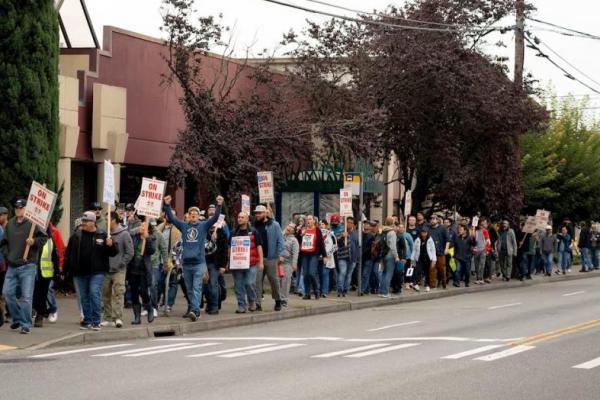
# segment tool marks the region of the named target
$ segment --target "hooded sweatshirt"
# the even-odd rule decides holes
[[[109,258],[109,273],[123,272],[126,271],[127,266],[132,259],[134,255],[132,238],[127,229],[119,225],[116,231],[112,233],[113,245],[116,245],[119,250],[118,254]]]

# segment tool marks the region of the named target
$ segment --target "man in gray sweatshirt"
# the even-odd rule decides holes
[[[118,249],[118,255],[109,258],[109,271],[105,278],[103,289],[103,320],[100,326],[115,326],[120,329],[123,325],[122,318],[124,306],[124,301],[126,270],[127,266],[134,256],[133,242],[130,234],[127,228],[123,227],[119,222],[118,216],[116,212],[111,212],[110,227],[113,243]]]
[[[37,269],[37,263],[40,257],[40,252],[48,238],[45,232],[36,225],[32,239],[28,238],[33,223],[25,217],[26,199],[19,199],[14,202],[15,217],[11,218],[7,224],[0,248],[8,264],[3,291],[8,309],[13,319],[12,330],[19,330],[24,334],[30,333],[32,324],[32,306],[33,294]],[[30,251],[25,259],[24,255],[27,245]],[[17,303],[17,293],[21,294]]]

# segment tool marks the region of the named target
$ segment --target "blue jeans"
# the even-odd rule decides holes
[[[160,266],[152,267],[152,281],[150,286],[151,288],[150,292],[152,305],[154,309],[158,309],[158,305],[161,295],[164,291],[164,286],[162,269],[162,265],[158,265]]]
[[[392,277],[395,270],[395,261],[393,256],[389,255],[384,258],[383,263],[383,269],[382,276],[380,284],[380,295],[388,295]]]
[[[329,293],[330,269],[325,266],[322,262],[319,262],[318,271],[318,272],[320,279],[318,283],[319,284],[320,292],[324,294],[328,294]]]
[[[101,301],[102,295],[102,289],[105,277],[105,273],[97,273],[97,274],[81,276],[76,276],[77,283],[77,287],[79,291],[84,318],[83,322],[86,324],[100,324],[102,307]]]
[[[543,252],[541,256],[544,264],[545,273],[550,274],[552,271],[553,256],[551,252],[550,253],[546,252]]]
[[[55,295],[54,285],[55,286],[54,280],[51,280],[49,286],[47,298],[48,312],[50,314],[56,313],[58,309],[57,310],[57,305]]]
[[[591,250],[591,260],[593,268],[598,269],[600,266],[600,248],[597,249],[593,248]]]
[[[362,286],[361,290],[363,293],[368,292],[369,288],[370,276],[372,272],[373,268],[373,260],[367,259],[368,260],[364,260],[363,265],[361,280],[361,286]]]
[[[32,305],[35,281],[38,267],[34,264],[26,264],[18,267],[9,265],[6,272],[3,289],[3,293],[7,307],[13,319],[13,323],[17,323],[23,328],[31,328],[32,324]],[[19,299],[17,302],[17,296]]]
[[[305,291],[305,296],[310,296],[311,292],[311,286],[315,293],[319,293],[318,271],[319,259],[319,253],[313,254],[303,254],[302,259],[302,270],[304,279]]]
[[[456,267],[455,276],[459,279],[455,280],[453,278],[453,282],[460,284],[461,278],[465,283],[465,285],[469,285],[470,281],[471,271],[472,265],[470,260],[465,261],[461,260],[455,259],[456,263]]]
[[[338,260],[338,270],[339,268],[337,283],[337,288],[339,292],[347,293],[350,286],[352,275],[356,266],[356,262],[351,262],[348,260]],[[372,268],[372,261],[371,263],[371,270]],[[364,281],[363,284],[364,287]]]
[[[218,280],[220,275],[219,271],[215,263],[208,263],[207,266],[209,275],[208,292],[207,311],[211,311],[218,310],[219,306],[220,289]]]
[[[562,272],[566,272],[569,267],[570,262],[569,264],[570,255],[568,250],[566,251],[558,251],[557,254],[557,265],[558,269],[564,271]]]
[[[249,303],[254,303],[256,300],[256,288],[257,270],[257,266],[253,265],[248,269],[238,270],[231,270],[234,280],[234,285],[238,308],[246,310],[248,307]]]
[[[582,270],[583,270],[587,271],[592,269],[592,264],[590,258],[590,249],[586,248],[580,248],[581,262]]]
[[[296,283],[295,288],[296,292],[302,295],[303,295],[305,290],[304,281],[304,275],[303,277],[301,262],[300,262],[297,267],[296,276]]]
[[[203,274],[206,272],[207,268],[206,264],[198,264],[196,265],[183,265],[183,275],[186,288],[188,292],[190,311],[198,315],[200,314],[200,297],[202,292],[203,278]]]
[[[521,257],[520,268],[521,277],[525,277],[530,276],[534,271],[535,273],[535,255],[533,254],[527,254],[523,253]]]

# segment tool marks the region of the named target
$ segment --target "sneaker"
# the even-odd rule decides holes
[[[118,319],[115,322],[115,327],[118,328],[122,328],[123,324],[122,320]]]
[[[22,334],[29,334],[31,333],[31,329],[27,327],[21,327],[20,332]]]
[[[39,314],[38,313],[35,317],[34,323],[34,327],[39,328],[43,327],[43,315]]]
[[[219,314],[219,310],[217,309],[214,309],[207,311],[207,314],[210,315],[217,315]]]
[[[146,310],[145,307],[141,313],[141,316],[147,316],[148,314],[147,308]]]
[[[48,322],[51,323],[56,323],[57,321],[58,316],[57,312],[53,313],[50,313],[48,317]]]
[[[235,313],[237,314],[241,314],[246,313],[246,309],[241,307],[238,307],[240,308],[236,309]]]
[[[388,292],[388,294],[380,294],[379,297],[384,298],[391,298],[391,296]]]
[[[262,305],[260,304],[256,304],[256,308],[255,311],[262,311]]]
[[[430,287],[429,286],[425,286],[425,292],[430,292]]]
[[[102,321],[100,324],[101,327],[114,327],[116,326],[115,322],[111,321]]]
[[[251,302],[249,305],[248,311],[253,312],[257,310],[257,307],[255,302]]]
[[[492,283],[491,282],[491,280],[489,279],[485,279],[484,282],[488,284]]]
[[[198,318],[198,317],[195,312],[190,311],[187,315],[187,319],[188,318],[193,322],[195,322]]]
[[[15,322],[10,325],[10,329],[14,331],[19,330],[20,330],[21,326],[20,324]]]
[[[153,308],[154,317],[157,318],[158,316],[158,310],[155,308]]]
[[[172,307],[168,306],[165,308],[165,312],[167,315],[171,313],[172,309]]]
[[[567,273],[571,273],[572,272],[571,268],[568,268],[567,271]]]
[[[90,330],[92,329],[92,325],[90,324],[81,323],[80,326],[80,330]]]
[[[100,324],[92,324],[91,326],[91,330],[96,331],[100,331],[101,329],[101,328]]]

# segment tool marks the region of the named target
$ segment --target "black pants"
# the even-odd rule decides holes
[[[150,294],[150,284],[151,280],[149,280],[147,275],[130,274],[128,280],[131,288],[132,304],[140,304],[140,298],[141,296],[142,304],[146,305],[151,303]]]
[[[33,303],[33,307],[37,314],[44,316],[48,314],[47,305],[47,299],[49,287],[52,278],[44,278],[40,276],[38,270],[38,276],[36,280],[34,288]]]

